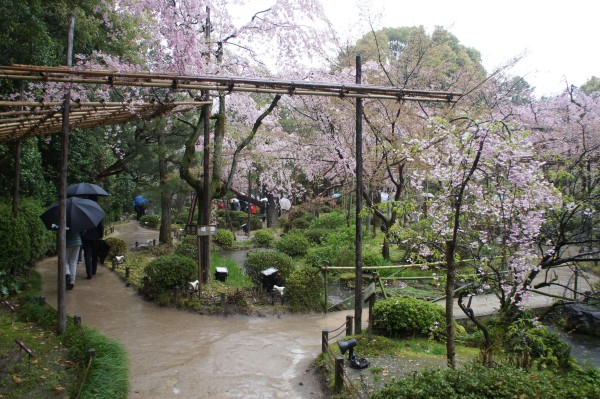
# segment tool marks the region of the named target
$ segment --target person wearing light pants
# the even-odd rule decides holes
[[[73,233],[67,230],[66,235],[66,265],[65,269],[66,273],[66,285],[68,291],[74,288],[77,266],[80,250],[82,243],[81,236],[79,232]]]

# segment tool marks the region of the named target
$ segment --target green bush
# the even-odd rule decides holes
[[[291,233],[285,235],[275,242],[275,247],[276,249],[292,257],[297,256],[304,256],[307,252],[310,244],[307,238],[300,234]]]
[[[213,237],[213,241],[219,245],[223,247],[230,247],[233,245],[235,238],[234,234],[230,230],[224,229],[219,229]]]
[[[315,218],[309,213],[305,213],[300,216],[301,217],[296,217],[293,222],[293,228],[296,229],[308,229]]]
[[[247,222],[248,214],[242,211],[228,211],[231,222],[233,228],[237,229],[241,228],[241,225]],[[218,218],[222,218],[227,224],[226,214],[227,216],[227,211],[223,210],[218,210],[217,213]]]
[[[396,337],[399,336],[432,336],[436,338],[442,337],[445,332],[445,313],[444,308],[437,304],[408,297],[399,297],[376,301],[373,310],[373,325],[374,329],[386,336]]]
[[[140,224],[143,226],[154,229],[158,228],[160,224],[160,217],[157,215],[145,215],[140,218]]]
[[[143,283],[143,291],[151,297],[156,298],[163,294],[172,292],[176,286],[185,287],[188,282],[196,280],[197,270],[197,263],[188,257],[175,255],[167,255],[169,256],[160,257],[153,260],[145,267],[145,277]]]
[[[114,259],[115,256],[120,256],[125,254],[127,249],[125,241],[119,238],[113,237],[109,237],[105,239],[105,240],[109,247],[108,255],[108,259]]]
[[[567,343],[563,342],[557,334],[550,331],[545,326],[534,326],[531,318],[527,316],[516,320],[503,330],[507,333],[504,337],[505,349],[510,352],[527,352],[532,360],[536,361],[538,367],[556,367],[567,368],[569,364],[570,354],[570,347]]]
[[[174,250],[174,255],[184,256],[188,257],[196,261],[198,260],[198,250],[197,237],[189,235],[189,236],[183,236],[176,246]]]
[[[363,254],[362,259],[364,267],[365,266],[381,266],[385,264],[383,257],[381,253],[369,252],[368,252]]]
[[[251,230],[255,231],[256,230],[262,229],[263,225],[262,220],[258,217],[251,217],[250,222],[250,226]]]
[[[343,213],[337,212],[331,212],[329,213],[321,214],[318,218],[312,221],[310,228],[323,228],[333,230],[346,225],[346,217]]]
[[[600,386],[598,382],[600,371],[595,369],[583,370],[574,370],[562,373],[557,373],[549,370],[526,372],[522,369],[509,366],[502,366],[491,368],[471,364],[457,370],[446,368],[427,369],[408,378],[393,381],[385,384],[384,388],[372,395],[371,399],[410,399],[462,398],[469,399],[489,398],[500,399],[529,398],[559,399],[570,398],[582,398],[590,399],[600,397]]]
[[[19,286],[14,279],[15,276],[22,274],[37,261],[56,247],[56,233],[47,230],[39,217],[45,211],[38,203],[32,200],[25,199],[20,202],[18,219],[13,217],[10,201],[6,200],[0,203],[0,240],[1,244],[0,249],[0,296],[8,295],[19,290]]]
[[[260,250],[253,252],[249,252],[244,265],[247,274],[255,285],[261,285],[261,272],[271,267],[274,267],[278,269],[278,274],[284,284],[294,269],[294,263],[291,257],[281,252],[266,250]]]
[[[331,230],[323,228],[312,228],[305,230],[303,233],[306,238],[311,242],[316,244],[320,244],[323,242],[323,238],[327,236],[327,234],[329,234]]]
[[[285,283],[285,301],[292,311],[314,311],[323,309],[323,295],[324,289],[322,273],[316,269],[308,267],[302,267],[293,271]]]
[[[273,243],[275,239],[274,235],[269,231],[267,230],[258,230],[253,233],[252,239],[252,243],[255,245],[263,247],[270,247]]]

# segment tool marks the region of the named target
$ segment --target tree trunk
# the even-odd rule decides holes
[[[164,132],[158,132],[158,138],[159,180],[161,189],[160,193],[161,201],[161,219],[159,235],[159,243],[163,244],[172,245],[171,207],[171,198],[172,196],[167,184],[168,178],[168,169],[167,160],[165,156],[166,146]]]
[[[454,319],[453,315],[455,274],[456,274],[454,257],[455,249],[455,242],[451,240],[446,241],[445,256],[447,270],[446,273],[446,284],[445,289],[446,299],[445,303],[446,319],[446,338],[447,360],[447,365],[453,369],[456,369],[455,342]]]

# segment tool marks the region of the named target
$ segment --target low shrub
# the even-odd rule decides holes
[[[181,238],[181,239],[176,246],[174,250],[174,255],[184,256],[188,257],[196,261],[198,260],[198,250],[197,237],[189,235]]]
[[[250,227],[252,231],[262,229],[263,225],[262,220],[258,217],[251,217],[250,222]]]
[[[253,252],[249,252],[244,265],[247,274],[255,285],[260,286],[262,282],[262,277],[261,272],[271,267],[274,267],[278,269],[278,274],[284,284],[285,283],[295,267],[292,258],[285,254],[277,251],[263,250]]]
[[[365,266],[380,266],[384,265],[385,262],[381,253],[369,252],[363,254],[362,259],[364,267]]]
[[[316,244],[320,244],[323,242],[323,238],[327,236],[327,235],[331,230],[324,228],[312,228],[305,230],[303,233],[306,238],[311,242]]]
[[[145,215],[140,218],[140,224],[143,226],[154,229],[158,228],[160,224],[160,217],[157,215]]]
[[[346,217],[343,213],[337,212],[331,212],[329,213],[321,214],[318,218],[312,221],[310,228],[324,228],[332,230],[336,229],[346,224]]]
[[[273,243],[275,239],[274,235],[269,231],[267,230],[258,230],[253,233],[252,239],[252,243],[258,246],[263,247],[270,247]]]
[[[233,233],[229,230],[225,229],[219,229],[213,237],[213,242],[214,242],[222,247],[231,247],[235,241],[235,237]]]
[[[170,293],[176,286],[185,287],[188,282],[196,279],[197,265],[193,260],[186,256],[168,255],[169,256],[160,257],[153,260],[145,267],[145,276],[142,288],[147,295],[153,298],[157,298],[166,293]]]
[[[104,240],[109,246],[108,254],[107,259],[114,259],[115,256],[120,256],[125,254],[127,249],[125,241],[119,238],[113,237],[109,237]]]
[[[395,399],[474,398],[492,398],[499,399],[532,398],[559,399],[568,398],[596,398],[600,396],[600,386],[598,382],[600,371],[595,369],[577,370],[561,373],[550,371],[528,371],[510,366],[504,366],[489,368],[479,365],[470,364],[456,371],[449,368],[439,368],[427,369],[408,378],[393,381],[385,384],[384,388],[370,396],[374,399]]]
[[[297,256],[304,256],[307,252],[310,245],[308,240],[304,235],[291,233],[285,235],[275,242],[275,247],[276,249],[292,257]]]
[[[373,310],[373,326],[375,330],[386,336],[396,337],[407,336],[431,336],[435,338],[441,338],[445,332],[445,313],[444,308],[437,304],[416,299],[409,297],[399,297],[376,301]]]
[[[315,311],[323,309],[323,296],[324,288],[322,275],[319,270],[305,266],[292,271],[285,284],[285,291],[284,295],[286,304],[294,311]]]

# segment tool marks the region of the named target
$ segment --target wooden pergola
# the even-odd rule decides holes
[[[17,80],[42,83],[46,82],[123,87],[157,88],[175,91],[204,90],[229,93],[236,92],[268,93],[272,94],[389,100],[454,103],[461,97],[461,93],[442,91],[430,91],[360,84],[351,84],[236,77],[181,75],[166,73],[142,72],[121,72],[109,70],[94,70],[69,67],[56,67],[21,65],[0,66],[0,79]],[[142,102],[138,101],[122,102],[95,102],[71,101],[70,105],[71,109],[69,122],[71,129],[84,129],[124,123],[144,119],[149,119],[174,113],[190,111],[210,103],[205,101]],[[0,142],[11,141],[36,136],[47,136],[61,133],[63,102],[0,101]]]
[[[408,101],[450,103],[456,102],[463,94],[457,92],[416,90],[389,86],[366,85],[361,83],[362,75],[360,57],[357,57],[356,82],[352,84],[220,76],[201,76],[146,72],[121,72],[109,70],[95,70],[67,67],[30,66],[24,65],[0,66],[0,79],[17,80],[40,83],[49,82],[71,84],[118,87],[133,87],[163,89],[173,91],[198,91],[202,93],[201,100],[176,103],[139,103],[135,100],[130,103],[90,103],[71,101],[69,95],[64,96],[67,100],[61,103],[22,103],[15,101],[0,101],[0,142],[13,140],[19,142],[23,138],[61,133],[68,138],[68,130],[119,124],[138,119],[147,119],[171,113],[201,108],[204,120],[204,212],[207,220],[210,208],[209,171],[209,119],[211,103],[210,92],[230,93],[234,92],[263,93],[296,96],[314,96],[348,98],[356,100],[356,213],[357,217],[356,232],[356,268],[355,313],[356,333],[360,332],[362,307],[362,234],[359,214],[362,207],[362,99],[371,99],[403,102]],[[59,278],[59,320],[64,321],[65,310],[61,311],[61,294],[64,290],[64,279]],[[202,248],[208,248],[208,237],[203,237]],[[61,185],[66,185],[66,165],[63,165],[65,179]]]

